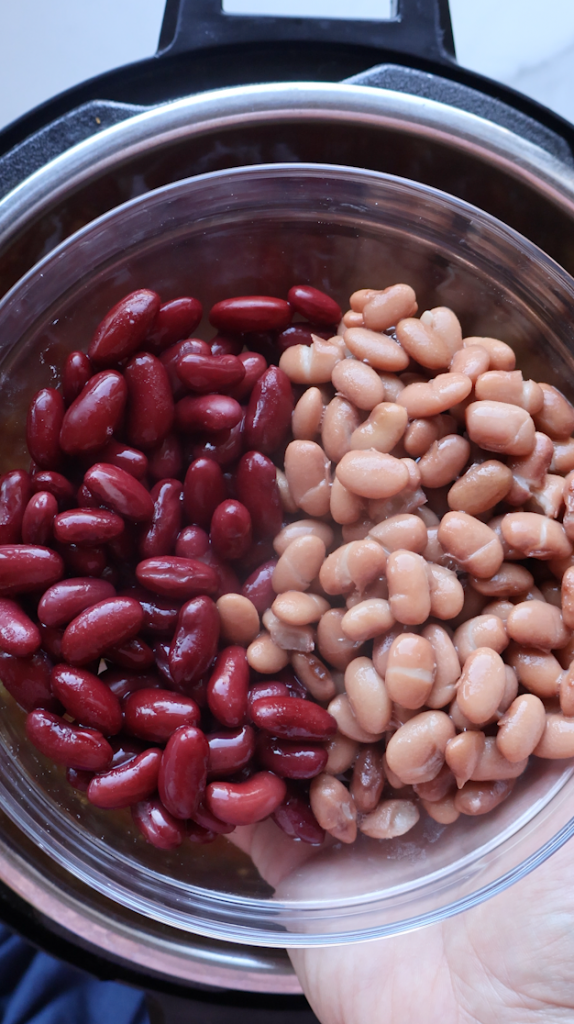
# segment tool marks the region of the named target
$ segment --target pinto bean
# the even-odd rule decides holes
[[[569,439],[574,430],[574,407],[557,388],[542,382],[540,386],[543,392],[543,403],[542,407],[535,417],[536,426],[538,430],[542,431],[553,440]]]
[[[356,407],[347,399],[337,395],[329,403],[325,409],[322,422],[321,435],[321,443],[328,458],[334,462],[339,462],[343,455],[352,450],[351,439],[354,432],[361,424],[361,418]]]
[[[427,546],[428,540],[427,528],[419,517],[411,514],[399,514],[379,523],[369,531],[369,536],[379,543],[387,554],[398,549],[404,549],[422,554]]]
[[[464,666],[468,657],[479,648],[489,648],[500,654],[508,647],[509,640],[504,623],[497,615],[479,615],[468,620],[457,628],[453,637],[453,644],[457,652],[461,666]]]
[[[316,385],[330,382],[332,373],[338,362],[344,359],[344,344],[342,339],[332,338],[328,340],[321,339],[316,335],[312,335],[313,339],[311,345],[297,344],[286,349],[282,354],[279,361],[279,367],[294,384],[307,384]]]
[[[532,694],[524,694],[514,700],[506,712],[498,722],[499,731],[496,738],[496,745],[504,757],[511,763],[520,763],[532,753],[540,741],[545,730],[546,720],[544,704],[540,698]]]
[[[362,642],[373,638],[385,632],[394,624],[395,620],[387,600],[376,598],[372,598],[359,602],[347,611],[341,622],[341,626],[346,636],[355,641]]]
[[[363,500],[343,486],[339,479],[335,477],[331,486],[330,499],[330,512],[334,521],[342,525],[349,525],[355,523],[359,518],[363,509]]]
[[[277,673],[289,663],[289,654],[273,642],[269,634],[263,630],[250,644],[247,649],[247,659],[250,666],[254,671],[267,675]]]
[[[478,377],[475,386],[475,395],[478,400],[490,400],[503,402],[519,406],[525,409],[533,415],[539,412],[542,408],[544,399],[541,387],[533,381],[524,381],[521,370],[510,371],[490,370]]]
[[[296,505],[310,515],[319,517],[327,514],[329,510],[330,490],[330,464],[322,448],[313,441],[299,441],[292,441],[287,447],[285,454],[285,472],[291,494]]]
[[[461,671],[458,656],[448,631],[443,627],[437,624],[427,624],[422,631],[422,637],[430,643],[433,650],[436,666],[435,680],[426,701],[427,706],[433,709],[438,709],[443,707],[451,701],[454,696]]]
[[[295,406],[292,417],[292,432],[295,439],[304,440],[314,440],[319,433],[324,411],[323,397],[322,393],[318,387],[310,387],[303,394]]]
[[[359,362],[368,365],[376,370],[387,372],[399,372],[407,368],[409,361],[409,356],[401,345],[388,336],[369,329],[365,323],[365,327],[353,327],[346,329],[343,336],[348,349]]]
[[[486,737],[484,746],[471,777],[471,781],[477,782],[492,781],[503,779],[516,778],[523,773],[527,766],[528,760],[528,754],[513,761],[508,760],[499,748],[495,737]]]
[[[560,759],[574,757],[574,718],[566,718],[561,714],[550,713],[546,715],[545,727],[542,737],[534,750],[536,756],[549,759]]]
[[[392,799],[381,802],[375,810],[363,817],[359,824],[360,830],[365,834],[376,839],[391,839],[405,834],[415,826],[419,819],[420,813],[415,803],[409,800]]]
[[[426,711],[415,716],[401,726],[388,741],[386,755],[388,765],[404,784],[418,784],[430,781],[436,777],[444,764],[446,744],[453,738],[455,733],[454,725],[443,711]]]
[[[323,541],[325,548],[329,548],[333,544],[334,536],[332,528],[326,523],[313,519],[303,519],[287,524],[276,536],[273,542],[273,546],[278,555],[282,555],[292,541],[304,536],[312,535],[318,537]]]
[[[352,709],[359,724],[366,732],[382,733],[390,721],[392,708],[390,699],[387,692],[384,681],[377,672],[371,660],[365,657],[360,657],[350,662],[345,671],[345,687]]]
[[[460,813],[473,816],[487,813],[491,811],[506,799],[510,794],[514,785],[514,779],[507,779],[491,782],[478,782],[468,781],[454,797],[454,806]]]
[[[446,514],[442,519],[437,532],[438,540],[446,552],[452,555],[463,568],[480,578],[489,578],[499,570],[503,560],[503,552],[502,545],[493,530],[479,520],[462,511],[454,511]]]
[[[417,310],[416,296],[414,290],[408,284],[400,283],[386,288],[381,291],[364,290],[364,302],[361,310],[366,327],[374,331],[383,331],[395,325],[402,319],[408,316],[414,316]],[[363,293],[353,293],[358,295]]]
[[[391,612],[395,619],[409,625],[422,623],[429,617],[431,606],[430,589],[425,560],[418,553],[398,549],[389,555],[386,570],[389,589],[389,602]]]
[[[424,705],[432,690],[436,675],[436,664],[433,647],[427,639],[412,633],[403,633],[396,636],[389,649],[384,677],[387,690],[391,699],[402,707],[414,710]],[[380,663],[375,658],[374,663],[377,671],[381,672]]]
[[[384,550],[374,541],[369,538],[359,541],[353,541],[336,549],[321,565],[319,573],[319,581],[325,593],[335,595],[349,592],[355,588],[362,591],[373,582],[385,571],[387,560]]]
[[[426,487],[442,487],[449,483],[457,477],[467,462],[470,454],[470,446],[467,440],[457,434],[450,434],[433,443],[428,450],[421,458],[418,464],[421,475],[421,483]]]
[[[533,693],[543,699],[551,698],[558,695],[563,675],[562,667],[555,656],[529,646],[521,646],[517,644],[511,644],[507,651],[506,657],[508,663],[516,672],[520,684]]]
[[[445,761],[455,776],[457,785],[460,790],[471,778],[481,758],[485,745],[485,734],[479,730],[462,732],[448,741],[445,750]]]
[[[497,339],[486,337],[471,337],[463,339],[463,347],[466,348],[472,346],[477,345],[485,349],[489,355],[489,369],[493,370],[510,371],[514,369],[516,361],[515,353],[509,345]]]
[[[336,669],[343,671],[352,659],[359,654],[362,645],[362,641],[353,640],[347,636],[342,627],[342,623],[345,613],[343,609],[331,609],[322,616],[317,627],[317,645],[319,652],[324,659]]]
[[[325,772],[312,780],[309,793],[312,811],[320,826],[340,841],[346,843],[352,843],[356,840],[357,828],[356,821],[357,817],[356,808],[347,788],[339,780]]]
[[[273,588],[277,594],[290,590],[306,591],[318,574],[325,560],[325,544],[321,538],[313,534],[308,534],[295,538],[283,552],[274,570],[272,580]]]
[[[570,638],[570,631],[565,627],[560,610],[554,606],[543,601],[534,600],[518,603],[509,615],[506,626],[508,634],[511,638],[520,644],[549,651],[565,646]]]
[[[493,596],[501,598],[518,596],[526,594],[533,585],[533,578],[530,572],[523,566],[512,563],[503,562],[498,572],[488,579],[481,579],[470,576],[469,581],[474,589],[486,596]]]
[[[344,455],[337,467],[336,472],[337,477],[346,488],[353,493],[366,498],[387,498],[399,493],[407,485],[409,478],[408,468],[401,461],[388,454],[372,450],[366,451],[351,451]]]
[[[471,515],[476,516],[493,507],[505,497],[512,484],[513,478],[512,471],[502,463],[497,460],[489,460],[471,466],[464,475],[457,480],[449,490],[447,498],[449,506],[452,510],[464,511]]]
[[[334,697],[337,691],[333,678],[328,668],[318,657],[310,653],[292,652],[291,657],[291,664],[297,677],[318,701],[329,701]]]
[[[375,733],[362,727],[353,710],[348,695],[344,693],[336,696],[328,705],[328,711],[336,721],[339,732],[358,743],[367,743],[371,744],[379,742],[382,738],[383,732]]]
[[[404,433],[408,420],[406,409],[402,406],[392,402],[382,402],[373,408],[368,418],[354,430],[350,440],[351,450],[364,450],[373,448],[378,451],[387,453],[392,451],[397,445]]]
[[[455,349],[451,349],[446,337],[434,329],[434,322],[427,323],[415,318],[409,317],[400,321],[396,326],[397,339],[409,356],[421,365],[431,369],[444,369],[449,366]]]
[[[308,626],[296,626],[285,623],[274,614],[271,609],[267,609],[262,616],[262,624],[268,632],[274,644],[286,651],[297,651],[309,654],[314,648],[315,644],[313,630]]]
[[[451,372],[464,374],[470,378],[474,384],[479,376],[488,370],[490,363],[490,359],[486,349],[478,345],[470,345],[456,351],[453,356],[449,368]]]
[[[551,465],[554,448],[549,436],[536,430],[534,448],[529,455],[509,459],[507,465],[513,475],[512,484],[504,499],[509,503],[514,506],[523,504],[530,496],[533,489],[541,487]]]
[[[385,778],[383,758],[383,753],[377,745],[367,745],[361,749],[355,761],[350,787],[350,792],[359,813],[365,814],[374,810],[378,804],[384,786]]]
[[[466,658],[457,692],[457,702],[461,711],[470,721],[480,725],[488,720],[497,710],[504,693],[506,680],[504,663],[497,652],[487,647],[479,647]]]
[[[570,629],[574,629],[574,566],[567,569],[562,578],[561,591],[561,603],[563,620],[566,627]]]
[[[531,453],[535,444],[535,430],[534,423],[528,412],[520,407],[506,402],[488,401],[472,402],[467,408],[465,415],[468,434],[471,440],[486,450],[517,456],[525,456]]]
[[[339,393],[359,409],[370,411],[384,400],[384,386],[376,372],[371,366],[353,359],[345,359],[336,363],[332,371],[331,380],[334,386]]]
[[[438,375],[427,382],[416,382],[407,385],[397,398],[397,403],[403,405],[406,409],[410,419],[434,416],[445,412],[463,401],[469,396],[472,389],[472,380],[462,373],[445,373]]]
[[[567,558],[572,554],[572,546],[561,524],[536,513],[528,512],[516,512],[505,515],[501,521],[501,530],[503,538],[510,547],[519,553],[521,557],[533,557],[545,560]]]

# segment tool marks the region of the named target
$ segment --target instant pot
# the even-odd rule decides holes
[[[168,0],[157,56],[89,81],[34,110],[0,134],[0,296],[69,235],[121,204],[158,187],[210,171],[266,163],[328,163],[391,173],[444,190],[481,208],[520,232],[574,275],[574,127],[516,92],[457,67],[447,0],[401,0],[395,17],[381,22],[254,17],[224,14],[219,0]],[[105,978],[124,980],[151,991],[172,1021],[180,1011],[207,1023],[315,1019],[302,996],[285,951],[215,941],[154,922],[103,897],[64,870],[4,816],[0,824],[0,914],[7,923],[50,952]]]

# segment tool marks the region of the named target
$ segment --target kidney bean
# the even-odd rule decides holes
[[[55,497],[47,491],[39,491],[29,499],[25,509],[21,527],[22,540],[24,544],[45,546],[52,537],[54,518],[58,511],[58,505]]]
[[[62,577],[64,569],[63,559],[55,552],[45,547],[19,544],[0,545],[0,593],[4,596],[26,593],[47,587]]]
[[[285,798],[272,814],[272,819],[279,828],[291,838],[300,840],[311,845],[319,846],[323,843],[325,836],[325,831],[318,823],[311,809],[309,802],[304,797],[293,785],[288,785]]]
[[[312,780],[310,791],[310,802],[313,813],[320,827],[340,841],[346,843],[351,843],[355,841],[357,833],[357,812],[353,801],[347,789],[342,782],[330,775],[323,773]]]
[[[64,365],[62,373],[63,396],[65,401],[69,406],[79,395],[93,374],[93,369],[91,361],[87,355],[80,351],[74,351],[69,354]]]
[[[67,768],[66,771],[66,780],[71,787],[81,792],[87,792],[89,784],[94,775],[93,772],[84,771],[71,768]]]
[[[151,478],[157,481],[168,478],[180,478],[183,468],[183,454],[181,445],[178,435],[170,432],[159,445],[148,453],[148,471]]]
[[[169,668],[176,688],[187,687],[198,682],[207,670],[216,655],[219,633],[219,617],[214,603],[209,597],[201,596],[188,601],[180,610],[175,634],[172,641],[169,656]]]
[[[144,530],[140,538],[139,551],[144,559],[165,556],[169,556],[174,549],[178,535],[181,528],[183,487],[179,480],[166,479],[158,482],[150,492],[154,503],[153,514],[151,522]]]
[[[226,497],[226,488],[222,470],[213,460],[206,458],[198,458],[191,463],[187,471],[184,484],[184,508],[185,514],[189,521],[203,527],[208,527],[215,509]]]
[[[148,460],[145,454],[137,448],[130,447],[112,438],[102,450],[98,454],[99,461],[119,467],[140,481],[146,478],[148,470]]]
[[[240,405],[235,399],[227,396],[214,394],[197,397],[184,397],[177,404],[175,410],[177,427],[181,431],[192,433],[199,430],[212,431],[218,432],[230,429],[235,426],[241,421],[243,413]]]
[[[26,720],[26,733],[30,741],[42,754],[58,764],[81,770],[92,771],[103,771],[112,759],[112,749],[101,733],[96,730],[78,727],[70,724],[59,716],[43,709],[36,709],[29,713]]]
[[[186,819],[191,817],[197,809],[205,790],[209,752],[208,743],[202,731],[193,725],[180,726],[171,736],[162,757],[158,783],[159,793],[163,803],[169,812],[179,819]]]
[[[257,612],[261,614],[272,604],[275,597],[275,592],[273,588],[272,581],[277,561],[272,559],[258,567],[248,578],[243,585],[242,590],[242,595],[250,601],[254,606]]]
[[[211,712],[222,725],[232,728],[239,726],[244,723],[247,710],[247,697],[249,682],[249,668],[244,648],[237,646],[226,647],[219,655],[209,680],[207,690],[207,701]]]
[[[110,439],[122,419],[127,397],[127,386],[123,376],[116,371],[106,370],[94,375],[69,407],[64,416],[60,432],[59,442],[62,449],[66,454],[75,455],[96,451],[104,446]]]
[[[298,345],[311,346],[314,334],[325,340],[335,333],[315,328],[311,323],[303,323],[297,322],[284,329],[277,337],[276,346],[279,353],[281,354],[289,348]]]
[[[6,598],[0,598],[0,649],[11,655],[20,658],[26,658],[31,656],[40,648],[41,639],[39,629],[16,602]]]
[[[220,333],[218,332],[209,344],[212,355],[233,355],[238,356],[242,351],[244,344],[243,336],[230,333]]]
[[[60,513],[54,518],[54,536],[60,543],[91,546],[108,542],[121,535],[124,531],[124,524],[121,517],[112,512],[98,509],[83,509],[79,508]]]
[[[33,398],[28,410],[26,426],[26,442],[31,456],[40,467],[47,469],[57,468],[61,460],[61,454],[59,440],[65,410],[62,395],[54,389],[46,388],[38,392]]]
[[[237,498],[250,512],[254,536],[273,537],[281,528],[283,516],[276,476],[275,466],[263,453],[253,451],[245,454],[240,460],[236,473]]]
[[[185,827],[165,809],[159,798],[155,797],[140,801],[131,807],[132,818],[136,826],[148,842],[157,848],[167,850],[174,849],[180,846],[186,835]]]
[[[103,600],[82,611],[70,622],[65,631],[62,646],[63,655],[66,661],[74,665],[83,665],[102,655],[107,649],[130,639],[138,633],[143,621],[143,612],[140,604],[134,598],[112,597]]]
[[[243,437],[244,425],[244,417],[236,426],[230,429],[217,432],[204,436],[202,441],[193,445],[191,455],[193,459],[210,458],[222,466],[230,465],[238,460],[242,454],[244,449]]]
[[[25,711],[30,712],[39,708],[51,711],[58,711],[60,706],[53,696],[50,686],[50,676],[51,664],[46,654],[41,650],[31,656],[21,658],[0,649],[0,678],[5,688],[13,698]]]
[[[151,330],[146,339],[146,344],[154,352],[160,352],[182,339],[188,338],[200,323],[203,313],[201,302],[194,297],[180,297],[161,304]]]
[[[223,300],[215,304],[210,311],[209,318],[210,323],[218,330],[242,333],[253,331],[283,330],[290,322],[292,314],[290,303],[276,297],[255,295],[235,297]]]
[[[202,799],[193,815],[191,820],[200,827],[215,834],[229,834],[235,830],[235,825],[224,822],[217,818],[207,807],[204,800]]]
[[[299,698],[266,697],[258,700],[252,704],[251,715],[255,724],[266,732],[276,737],[294,740],[325,740],[336,732],[336,723],[333,717],[321,707]]]
[[[144,641],[136,637],[122,644],[113,646],[106,650],[104,656],[106,660],[125,669],[137,671],[142,671],[151,667],[154,663],[154,655],[153,651]]]
[[[251,517],[247,508],[239,502],[234,500],[226,500],[216,507],[213,514],[210,531],[211,542],[215,552],[221,559],[234,560],[242,558],[249,551],[252,541]]]
[[[152,673],[135,673],[128,670],[115,669],[108,669],[98,677],[114,694],[121,701],[131,693],[144,689],[152,689],[157,690],[160,686],[160,682],[158,677]]]
[[[167,373],[174,400],[181,398],[186,392],[185,386],[177,374],[177,364],[182,355],[194,354],[205,356],[211,356],[211,351],[210,346],[204,341],[194,338],[190,338],[181,341],[173,345],[160,354],[159,358]]]
[[[189,558],[201,558],[209,551],[209,536],[200,526],[186,526],[178,535],[175,548],[175,554],[180,557]]]
[[[183,384],[192,391],[202,393],[223,391],[241,382],[245,376],[245,368],[243,364],[235,355],[225,355],[217,356],[188,353],[180,355],[176,364],[176,372]]]
[[[158,314],[161,304],[160,296],[148,289],[139,289],[121,299],[106,315],[98,326],[88,349],[88,357],[98,365],[114,365],[137,350],[146,337]]]
[[[25,510],[31,495],[31,484],[29,474],[22,470],[14,470],[1,477],[0,482],[0,544],[17,544],[21,539],[21,531]]]
[[[245,440],[247,447],[268,454],[278,448],[285,439],[289,430],[294,406],[292,390],[289,379],[279,367],[271,366],[256,381],[252,390],[245,421]]]
[[[385,677],[385,686],[390,699],[402,707],[414,710],[424,705],[432,690],[436,674],[436,664],[433,647],[429,641],[415,634],[406,632],[396,636],[389,649]]]
[[[96,775],[89,784],[87,794],[88,800],[96,806],[105,809],[117,809],[128,807],[141,801],[152,795],[157,787],[162,754],[158,748],[150,748],[126,762],[100,775]]]
[[[244,352],[237,355],[245,370],[245,375],[241,381],[231,387],[226,389],[228,395],[239,402],[249,397],[256,383],[265,372],[267,368],[267,362],[262,354],[255,352]]]
[[[283,778],[298,779],[308,779],[314,777],[324,770],[327,760],[327,752],[324,747],[309,743],[286,741],[260,735],[257,745],[257,757],[262,767]]]
[[[104,463],[95,463],[86,473],[84,477],[85,484],[98,499],[110,507],[121,516],[137,522],[151,520],[153,513],[153,499],[144,486],[130,474],[119,467]]]
[[[98,730],[107,735],[117,734],[122,727],[123,721],[122,712],[118,698],[97,676],[87,670],[74,668],[67,665],[58,665],[52,670],[51,677],[52,692],[61,702],[68,713],[82,725]]]
[[[263,771],[254,774],[244,782],[237,783],[218,781],[208,783],[206,791],[206,801],[208,809],[221,820],[234,825],[245,825],[260,821],[272,814],[283,801],[287,792],[285,782],[271,772]]]
[[[71,507],[77,504],[76,499],[76,491],[71,482],[66,479],[63,475],[54,471],[42,471],[33,476],[31,482],[32,493],[47,492],[53,495],[56,499],[61,510]]]
[[[219,777],[237,773],[251,761],[255,751],[255,734],[250,725],[245,725],[240,728],[234,730],[211,733],[206,736],[209,748],[208,780]]]
[[[294,310],[305,317],[314,324],[318,324],[330,326],[338,323],[342,316],[342,311],[337,302],[325,293],[309,285],[293,285],[288,292],[288,301]]]
[[[180,727],[186,725],[198,726],[200,719],[200,712],[196,703],[191,697],[169,693],[153,688],[143,688],[129,694],[122,703],[125,719],[125,727],[128,732],[142,739],[155,743],[164,743]]]
[[[248,714],[253,721],[251,713],[253,703],[258,700],[270,697],[290,697],[290,693],[286,683],[280,680],[274,680],[261,683],[257,683],[250,688],[248,695]]]
[[[143,586],[161,596],[181,600],[185,600],[203,593],[214,593],[217,588],[217,577],[215,571],[202,561],[174,556],[164,556],[145,559],[137,564],[136,571],[136,578]]]
[[[171,430],[174,422],[175,414],[174,404],[169,379],[165,367],[156,356],[144,352],[133,356],[124,371],[128,389],[127,435],[131,444],[138,448],[152,448],[163,440]]]

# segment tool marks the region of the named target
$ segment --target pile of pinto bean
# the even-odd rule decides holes
[[[31,468],[6,472],[0,481],[0,680],[26,714],[27,737],[94,806],[111,810],[128,808],[145,839],[163,849],[208,841],[269,817],[291,838],[321,845],[326,833],[348,844],[361,832],[378,840],[403,835],[418,822],[421,807],[440,824],[487,812],[505,800],[532,755],[549,758],[574,757],[574,453],[574,408],[555,387],[521,379],[511,347],[493,338],[464,338],[456,314],[443,306],[421,313],[411,286],[354,292],[345,315],[333,299],[309,285],[294,285],[286,298],[246,296],[221,300],[208,313],[216,334],[209,343],[192,336],[203,316],[200,302],[188,297],[164,302],[147,288],[131,293],[110,310],[83,351],[71,353],[61,371],[61,387],[44,389],[31,400],[26,426]]]

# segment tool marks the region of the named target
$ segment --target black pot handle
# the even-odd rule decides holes
[[[445,63],[453,63],[455,54],[448,0],[398,0],[398,11],[392,19],[372,21],[362,20],[303,18],[226,14],[222,8],[222,0],[167,0],[158,49],[158,56],[187,53],[220,46],[234,46],[258,43],[295,42],[319,42],[364,46],[426,58]]]

